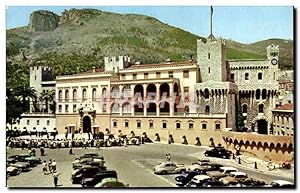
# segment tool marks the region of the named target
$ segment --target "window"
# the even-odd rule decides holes
[[[150,122],[149,124],[149,128],[153,128],[153,122]]]
[[[137,78],[137,74],[133,74],[133,80],[136,80]]]
[[[189,129],[193,129],[193,123],[189,123]]]
[[[209,99],[209,90],[206,88],[204,91],[204,97],[205,99]]]
[[[125,74],[122,74],[122,80],[126,80],[126,78]]]
[[[95,87],[92,91],[92,101],[96,101],[96,89]]]
[[[173,71],[169,71],[168,74],[169,74],[169,78],[172,78],[173,76]]]
[[[68,102],[69,100],[69,91],[67,89],[65,92],[65,101]]]
[[[247,105],[245,103],[242,107],[242,111],[243,113],[247,113]]]
[[[129,126],[129,122],[127,121],[125,121],[125,128],[128,128]]]
[[[202,129],[205,130],[207,129],[207,124],[202,124]]]
[[[58,101],[62,101],[62,92],[63,91],[59,90],[58,95]]]
[[[156,72],[156,78],[160,78],[161,74],[160,72]]]
[[[38,121],[37,119],[37,125],[41,124],[40,123],[39,119]]]
[[[69,105],[65,105],[65,111],[66,113],[69,112],[69,108],[68,110]]]
[[[259,113],[263,113],[264,111],[264,105],[262,104],[260,104],[258,108],[259,108]]]
[[[102,112],[105,113],[106,111],[106,106],[107,108],[106,104],[103,104],[102,108]]]
[[[110,112],[115,113],[119,113],[119,104],[115,103],[112,105],[112,111]]]
[[[30,125],[30,120],[27,120],[27,125]]]
[[[258,80],[262,80],[262,73],[260,73],[262,72],[258,73]]]
[[[58,107],[59,112],[62,112],[62,105],[59,105],[59,109]]]
[[[260,90],[258,88],[256,91],[256,98],[257,100],[260,99]]]
[[[36,79],[36,74],[35,76],[35,81]]]
[[[47,126],[51,125],[50,124],[50,120],[47,120]]]
[[[84,102],[87,98],[87,93],[86,89],[83,89],[82,94],[82,99]]]
[[[210,73],[210,66],[208,69],[208,73]]]
[[[76,111],[77,106],[75,105],[73,105],[73,112],[77,112]]]
[[[74,102],[77,101],[77,90],[75,88],[73,91],[73,100]]]
[[[234,73],[231,73],[230,77],[232,81],[233,79],[234,81]]]
[[[205,113],[208,114],[210,113],[210,108],[207,104],[205,107]]]
[[[148,73],[144,73],[144,79],[148,79]]]
[[[189,78],[189,71],[183,71],[183,78]]]
[[[117,127],[117,121],[113,121],[113,127]]]
[[[267,93],[266,89],[263,89],[262,92],[262,99],[264,99],[265,101],[267,94]]]
[[[162,123],[163,130],[164,129],[168,128],[167,127],[167,123]]]
[[[180,123],[176,123],[176,129],[180,129],[181,125]]]
[[[139,120],[137,123],[137,128],[141,128],[141,122]]]
[[[210,59],[210,53],[208,53],[208,59]]]
[[[249,80],[249,73],[245,73],[245,80]]]
[[[215,127],[216,130],[220,130],[220,124],[216,124]]]

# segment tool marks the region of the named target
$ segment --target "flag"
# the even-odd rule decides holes
[[[211,5],[211,15],[213,15],[213,7]]]

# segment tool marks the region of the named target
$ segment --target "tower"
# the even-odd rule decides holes
[[[279,45],[276,45],[276,46],[272,44],[267,47],[267,56],[270,63],[269,64],[270,75],[273,77],[269,79],[270,83],[273,82],[277,81],[277,74],[279,70],[278,64],[280,63],[278,62],[279,56]]]

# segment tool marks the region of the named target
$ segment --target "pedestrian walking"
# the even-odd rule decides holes
[[[40,147],[40,150],[41,156],[44,156],[44,148],[42,147]]]
[[[73,154],[72,150],[72,146],[69,151],[69,154],[72,155]]]
[[[46,175],[48,171],[47,167],[48,169],[48,165],[46,161],[44,161],[43,166],[43,171],[44,175]]]
[[[53,158],[52,165],[52,171],[56,171],[56,162]]]
[[[54,182],[54,186],[57,187],[58,185],[58,176],[60,175],[56,170],[52,172],[54,173],[52,174],[53,176]]]
[[[52,160],[50,159],[48,164],[49,172],[52,173]]]

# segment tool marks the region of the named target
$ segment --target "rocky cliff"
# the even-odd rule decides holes
[[[29,30],[34,32],[43,31],[51,31],[58,27],[59,23],[59,16],[56,14],[52,12],[44,10],[39,10],[41,11],[36,11],[31,13],[30,17],[29,26]]]

